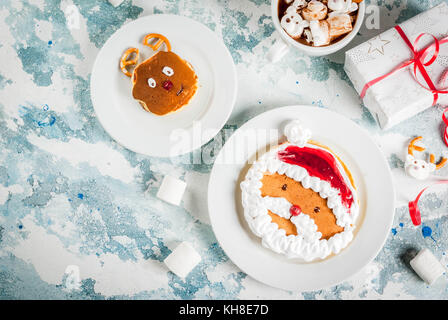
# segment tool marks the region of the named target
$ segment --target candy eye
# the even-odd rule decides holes
[[[149,78],[147,82],[148,82],[149,87],[154,88],[156,87],[156,82],[153,78]]]
[[[170,76],[174,75],[174,72],[172,68],[165,66],[162,71],[165,75]]]

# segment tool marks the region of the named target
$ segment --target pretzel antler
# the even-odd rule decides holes
[[[436,164],[435,162],[435,158],[434,154],[430,154],[430,163],[435,164],[436,166],[436,170],[438,170],[445,166],[445,165],[448,161],[448,159],[444,157],[441,157],[443,158],[439,161],[440,162]]]
[[[130,71],[127,68],[132,65],[136,65],[138,61],[139,57],[139,50],[136,48],[128,48],[122,56],[120,62],[120,68],[121,70],[126,76],[131,77],[132,75]],[[131,59],[130,56],[135,53],[135,56]]]
[[[150,33],[145,36],[143,42],[144,45],[149,47],[155,51],[157,51],[164,42],[166,46],[168,52],[171,51],[171,47],[170,43],[166,37],[160,34],[154,33]],[[149,41],[153,39],[158,39],[155,44],[150,44]]]
[[[422,136],[420,136],[415,138],[409,143],[408,150],[408,154],[413,155],[413,150],[418,151],[420,152],[425,150],[425,148],[424,147],[416,146],[415,143],[421,140],[422,140]]]

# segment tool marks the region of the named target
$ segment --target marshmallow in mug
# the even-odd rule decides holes
[[[326,5],[321,2],[316,0],[313,0],[308,3],[308,5],[302,10],[302,14],[305,20],[311,21],[318,20],[322,20],[326,18],[328,10]]]
[[[305,0],[294,0],[294,3],[293,0],[286,0],[284,1],[288,4],[291,4],[291,6],[297,9],[300,9],[306,6],[308,2]],[[293,2],[292,4],[290,3]]]
[[[301,15],[297,12],[296,8],[293,3],[286,11],[285,14],[282,18],[280,23],[282,27],[291,37],[296,38],[300,37],[302,35],[304,28],[309,26],[309,22],[302,19]]]
[[[328,45],[330,42],[330,31],[329,24],[326,20],[323,20],[319,21],[310,21],[310,30],[312,35],[313,41],[314,46],[319,46]]]
[[[355,11],[359,8],[358,7],[357,3],[352,2],[352,0],[328,0],[328,8],[335,12],[342,13],[350,13]]]
[[[311,29],[306,29],[304,30],[305,40],[308,42],[306,43],[310,43],[314,41],[313,40],[312,34],[310,30]]]
[[[352,19],[349,14],[343,13],[341,13],[333,12],[329,14],[329,19],[328,17],[327,21],[329,24],[329,31],[330,41],[331,41],[343,35],[352,31]]]

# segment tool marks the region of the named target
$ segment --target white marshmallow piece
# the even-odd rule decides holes
[[[332,10],[333,12],[344,13],[350,13],[355,11],[359,8],[358,7],[357,3],[352,2],[352,0],[328,0],[328,8]]]
[[[297,10],[298,9],[300,9],[307,6],[308,3],[307,0],[294,0],[294,2],[290,5]],[[287,4],[291,3],[292,1],[287,2]]]
[[[110,3],[115,7],[119,6],[124,0],[109,0]]]
[[[308,4],[307,7],[302,10],[302,15],[304,19],[309,21],[318,20],[324,20],[327,15],[328,10],[326,5],[319,1],[315,0],[311,0]]]
[[[304,32],[305,38],[308,44],[309,43],[313,42],[313,39],[310,29],[305,29]]]
[[[183,196],[187,184],[183,181],[172,177],[168,175],[165,176],[159,189],[157,193],[157,197],[165,201],[174,205],[179,205]]]
[[[312,35],[313,41],[313,46],[319,46],[328,45],[330,42],[330,36],[329,25],[327,21],[319,21],[313,20],[315,21],[310,21],[310,30]]]
[[[411,266],[414,270],[427,284],[431,285],[445,272],[445,268],[441,264],[437,258],[433,255],[431,251],[425,248],[420,251],[410,262]]]
[[[294,38],[298,38],[302,35],[303,31],[304,28],[309,26],[309,22],[303,19],[296,9],[295,9],[292,4],[286,11],[280,22],[280,23],[282,27],[290,36]]]
[[[201,257],[193,247],[187,242],[183,242],[175,248],[172,252],[164,261],[164,262],[171,271],[181,278],[185,278],[197,264],[201,261]]]

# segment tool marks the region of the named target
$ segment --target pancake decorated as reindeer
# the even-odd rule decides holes
[[[352,176],[345,164],[329,148],[310,140],[311,132],[302,126],[297,119],[287,124],[284,131],[287,141],[261,156],[251,167],[241,185],[244,215],[252,232],[260,238],[263,246],[291,258],[298,258],[307,261],[325,258],[332,254],[337,254],[351,242],[359,209],[358,199]]]
[[[133,97],[137,100],[146,111],[159,115],[165,115],[171,113],[180,109],[187,104],[195,94],[197,89],[197,76],[192,66],[186,61],[170,50],[171,46],[168,40],[163,36],[159,34],[148,34],[144,39],[143,44],[157,51],[164,43],[168,51],[159,51],[148,59],[141,63],[138,63],[139,50],[135,48],[128,49],[123,55],[120,61],[120,67],[124,74],[131,77],[133,85],[132,93]],[[132,73],[128,70],[134,66]],[[157,41],[152,43],[155,38]]]

